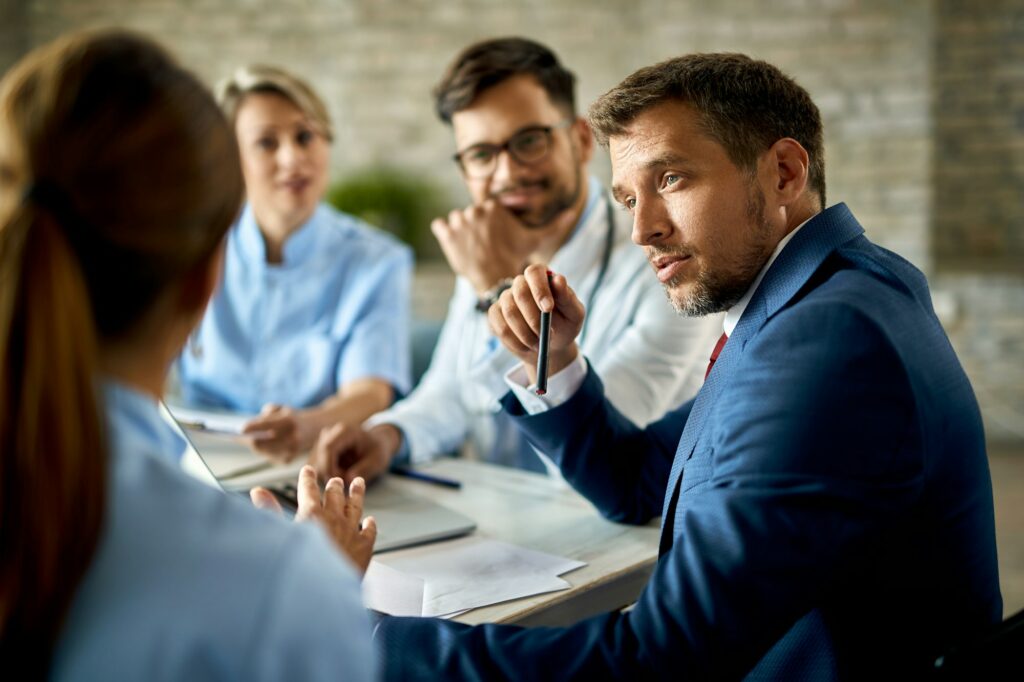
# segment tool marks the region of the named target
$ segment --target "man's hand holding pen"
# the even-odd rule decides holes
[[[578,358],[578,348],[575,340],[582,328],[585,315],[585,308],[561,274],[549,274],[546,264],[529,265],[522,275],[516,277],[512,285],[487,312],[491,331],[509,351],[523,362],[530,382],[535,384],[542,311],[551,312],[550,336],[548,346],[548,373],[554,375]]]

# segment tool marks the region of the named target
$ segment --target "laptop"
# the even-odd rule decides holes
[[[252,452],[245,444],[214,429],[203,430],[190,427],[187,421],[180,422],[163,402],[161,406],[164,417],[188,444],[182,459],[183,470],[210,485],[228,493],[239,494],[248,499],[248,491],[255,486],[263,486],[276,495],[288,513],[295,514],[295,483],[304,461],[282,466],[273,466],[263,457]],[[375,516],[378,534],[374,549],[376,553],[457,537],[472,532],[477,526],[472,519],[424,497],[401,490],[386,475],[368,485],[363,514]]]

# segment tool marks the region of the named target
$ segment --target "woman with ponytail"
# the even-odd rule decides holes
[[[167,371],[202,315],[219,275],[224,234],[238,214],[244,190],[234,135],[207,91],[155,43],[126,31],[74,34],[34,51],[6,74],[0,87],[0,667],[33,678],[369,678],[373,670],[366,618],[359,603],[357,571],[366,567],[375,531],[372,520],[360,527],[362,482],[354,482],[347,510],[340,480],[329,481],[323,502],[310,468],[299,478],[304,500],[298,516],[319,519],[323,524],[290,524],[187,478],[177,465],[184,445],[160,417],[158,404]]]

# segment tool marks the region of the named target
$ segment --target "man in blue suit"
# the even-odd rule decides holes
[[[591,618],[568,628],[471,627],[429,619],[384,618],[377,631],[388,678],[544,679],[663,678],[837,679],[920,676],[946,647],[1000,620],[1002,609],[997,576],[991,485],[979,412],[971,387],[933,311],[924,275],[902,258],[871,243],[845,204],[826,209],[820,114],[805,90],[772,66],[740,55],[688,55],[637,72],[596,102],[589,115],[599,139],[610,148],[616,199],[634,215],[633,240],[642,246],[676,309],[689,316],[727,310],[725,329],[698,397],[642,430],[629,422],[603,397],[602,385],[573,342],[585,311],[562,277],[531,266],[488,312],[493,331],[533,375],[540,310],[553,311],[548,404],[516,399],[530,387],[516,386],[503,402],[529,439],[558,463],[567,480],[613,520],[636,524],[663,515],[661,558],[633,610]]]

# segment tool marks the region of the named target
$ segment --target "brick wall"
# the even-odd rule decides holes
[[[0,70],[21,50],[74,27],[119,24],[148,31],[161,39],[211,83],[249,60],[277,63],[306,75],[328,100],[338,132],[331,162],[336,173],[384,162],[430,177],[450,193],[453,204],[466,198],[450,160],[451,136],[432,116],[429,91],[449,59],[469,41],[494,35],[524,34],[550,44],[579,76],[579,100],[584,106],[637,67],[688,51],[734,49],[777,63],[811,91],[825,118],[829,202],[847,201],[875,241],[896,250],[938,279],[954,341],[987,403],[1006,418],[988,420],[993,439],[1022,439],[1019,430],[997,426],[1024,421],[1024,382],[1014,368],[1024,367],[1019,329],[1024,295],[1019,263],[1024,237],[1021,195],[1024,61],[1020,2],[836,0],[720,0],[714,3],[686,0],[252,0],[30,0],[15,10],[1,9]],[[989,262],[969,264],[960,274],[948,272],[966,241]],[[1000,279],[990,282],[991,259],[1003,254]],[[599,152],[593,170],[607,179],[607,156]],[[989,332],[1002,335],[995,347],[982,339]],[[10,31],[7,16],[20,23],[20,30]]]

